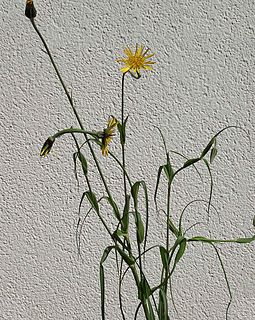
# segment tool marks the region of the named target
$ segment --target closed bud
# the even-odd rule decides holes
[[[55,139],[54,137],[49,137],[45,142],[40,152],[40,156],[44,156],[48,155],[48,154],[50,151],[54,143]]]
[[[26,0],[25,16],[30,19],[32,19],[36,17],[36,10],[33,3],[33,0]]]

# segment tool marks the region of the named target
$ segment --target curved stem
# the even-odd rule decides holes
[[[33,18],[30,19],[30,20],[36,32],[40,38],[44,46],[52,64],[60,82],[64,90],[70,104],[81,129],[84,130],[84,128],[81,121],[79,116],[74,106],[72,98],[66,87],[64,82],[60,74],[52,56],[46,42],[37,27]],[[88,138],[86,133],[84,133],[84,136],[88,144],[91,153],[94,160],[104,186],[109,198],[113,199],[109,190],[103,174],[96,156]]]

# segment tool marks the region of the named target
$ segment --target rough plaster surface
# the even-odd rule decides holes
[[[189,157],[196,157],[213,134],[227,125],[238,125],[248,130],[252,145],[242,130],[229,130],[218,141],[219,155],[212,167],[215,186],[213,202],[219,213],[212,211],[207,225],[198,225],[189,231],[189,236],[198,234],[233,238],[253,235],[252,219],[254,214],[254,160],[255,155],[254,112],[254,1],[223,0],[199,1],[178,0],[140,1],[39,0],[35,2],[38,11],[37,24],[46,38],[66,82],[73,95],[78,111],[88,129],[102,129],[110,113],[120,117],[120,90],[121,76],[115,59],[119,57],[124,47],[142,43],[155,52],[157,64],[153,73],[144,75],[139,81],[128,79],[126,85],[126,110],[130,114],[128,132],[128,166],[132,179],[145,179],[152,196],[158,166],[164,163],[164,151],[155,126],[160,126],[166,138],[168,148],[182,152]],[[69,320],[74,319],[100,319],[99,260],[104,248],[110,242],[94,214],[90,215],[82,233],[82,254],[84,262],[78,259],[75,238],[78,203],[85,186],[78,188],[73,173],[72,154],[75,150],[72,141],[66,137],[58,141],[49,157],[40,160],[38,153],[44,140],[59,129],[77,124],[41,44],[24,13],[24,1],[16,0],[10,1],[2,0],[0,4],[0,78],[1,124],[0,128],[1,158],[0,180],[1,184],[0,283],[0,318],[4,320],[35,319]],[[171,305],[171,319],[193,320],[206,319],[223,319],[228,297],[222,273],[214,251],[206,245],[190,245],[173,279],[173,288],[179,319]],[[251,320],[255,318],[255,281],[254,244],[247,246],[227,245],[220,248],[233,293],[233,303],[230,309],[229,320]],[[203,184],[192,170],[181,176],[175,185],[172,203],[173,218],[177,219],[182,209],[191,199],[208,197],[207,172],[202,167]],[[117,304],[117,294],[114,284],[116,274],[113,257],[106,267],[107,279],[107,319],[121,319]],[[150,244],[164,241],[163,216],[157,214],[152,206]],[[108,175],[108,182],[119,197],[120,172],[110,159],[102,159],[98,151],[101,163]],[[133,319],[136,302],[130,293],[132,286],[127,277],[123,294],[127,319]],[[207,218],[204,205],[197,205],[187,212],[185,223],[186,227]],[[150,260],[148,271],[154,283],[158,279],[159,265],[155,264],[156,252],[148,256]],[[101,186],[94,170],[90,167],[92,181],[99,195]],[[172,157],[174,167],[181,164],[180,157]],[[120,150],[115,141],[111,147],[117,154]],[[164,201],[165,189],[160,188],[160,200]],[[111,221],[109,209],[105,214]]]

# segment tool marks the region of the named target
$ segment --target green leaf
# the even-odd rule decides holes
[[[169,255],[167,251],[164,247],[160,246],[160,253],[162,262],[164,269],[166,269],[167,271],[168,267],[168,263]]]
[[[169,220],[168,225],[168,227],[175,236],[178,237],[180,234],[180,232],[175,226],[171,220]]]
[[[122,250],[117,246],[115,246],[116,249],[119,253],[123,259],[128,265],[129,266],[131,266],[135,264],[135,260],[133,256],[129,256]]]
[[[148,299],[151,294],[151,290],[149,285],[145,277],[143,276],[142,275],[142,279],[139,284],[138,293],[138,297],[140,300],[147,299]]]
[[[90,191],[86,191],[85,194],[88,199],[90,203],[97,213],[99,213],[99,209],[98,202],[94,193]]]
[[[148,193],[146,185],[144,181],[138,181],[132,186],[131,191],[132,196],[134,201],[135,213],[136,224],[137,230],[137,234],[140,244],[144,239],[144,250],[145,252],[148,231],[149,217],[149,210],[148,197]],[[140,185],[143,188],[145,197],[146,216],[145,227],[145,233],[144,230],[144,226],[141,219],[141,215],[139,214],[137,210],[138,202],[138,193]]]
[[[163,168],[163,166],[160,166],[158,172],[156,185],[155,190],[154,197],[154,201],[157,209],[157,199],[156,201],[157,196],[158,188],[160,180],[160,178]]]
[[[162,288],[160,288],[159,293],[159,305],[158,309],[159,313],[159,319],[162,320],[168,320],[168,309],[167,298],[165,292]]]
[[[129,221],[129,211],[130,201],[130,197],[131,196],[127,195],[125,200],[125,204],[124,208],[123,215],[121,222],[121,227],[123,232],[127,232],[128,231]]]
[[[87,162],[83,154],[79,151],[78,153],[78,157],[81,163],[84,175],[87,176],[88,170]]]
[[[204,237],[200,236],[196,236],[188,240],[189,241],[198,241],[208,243],[241,243],[245,244],[250,243],[253,241],[255,241],[255,236],[254,236],[250,238],[246,238],[228,239],[221,239],[223,240],[217,239],[211,239]]]
[[[174,173],[171,165],[169,161],[167,164],[163,166],[164,171],[166,176],[169,183],[171,183],[173,179]]]
[[[137,238],[139,243],[142,243],[144,239],[144,227],[141,217],[140,213],[136,210],[135,213],[135,221],[137,234]]]
[[[213,188],[213,179],[212,174],[209,163],[208,162],[206,159],[203,159],[204,162],[208,170],[210,177],[210,193],[208,203],[208,207],[207,212],[208,210],[208,216],[209,214],[209,213],[211,205],[212,198]]]
[[[134,207],[137,208],[138,200],[138,194],[140,183],[139,181],[135,183],[131,188],[131,192],[134,202]]]
[[[109,246],[107,247],[106,247],[101,258],[100,263],[101,264],[103,264],[107,258],[112,249],[116,248],[114,247],[116,246]]]
[[[102,320],[105,320],[105,281],[104,270],[103,265],[100,265],[100,283],[101,299],[101,312]]]
[[[255,240],[255,236],[254,236],[250,238],[239,238],[234,241],[237,243],[244,243],[245,244],[250,243]]]
[[[213,137],[205,148],[201,154],[200,159],[201,159],[208,153],[212,146],[215,142],[215,137]]]
[[[78,184],[79,187],[79,183],[77,171],[77,152],[76,152],[74,153],[73,154],[73,158],[74,166],[74,170],[75,178]]]
[[[215,158],[216,157],[218,152],[216,147],[215,147],[213,148],[212,149],[210,155],[210,163],[212,163]]]
[[[200,160],[200,158],[193,158],[195,159],[190,159],[185,162],[183,166],[183,168],[187,167],[192,165]]]
[[[117,128],[120,134],[120,139],[121,145],[124,145],[125,144],[126,132],[126,124],[128,119],[128,115],[124,121],[123,125],[120,123],[117,124]]]
[[[103,264],[107,258],[112,249],[116,248],[113,246],[108,246],[104,251],[102,257],[101,256],[100,267],[100,281],[101,299],[101,311],[102,319],[104,320],[105,318],[105,280]]]
[[[114,232],[114,236],[117,235],[119,237],[123,236],[124,237],[128,237],[128,233],[123,231],[123,230],[118,229]]]
[[[180,260],[184,254],[184,253],[186,249],[187,240],[185,238],[180,242],[178,251],[175,257],[175,264],[177,264]]]
[[[115,215],[115,216],[120,222],[121,218],[118,206],[117,205],[111,197],[105,197],[108,202],[111,206]]]

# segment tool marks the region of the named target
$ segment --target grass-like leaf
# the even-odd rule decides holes
[[[158,305],[159,320],[168,320],[168,306],[167,299],[165,291],[161,288],[160,287],[159,294],[159,307]]]
[[[85,194],[90,203],[97,213],[99,213],[99,207],[98,202],[95,195],[92,191],[86,191]]]
[[[104,251],[102,257],[101,256],[100,267],[100,280],[101,298],[101,310],[102,320],[105,320],[105,279],[103,263],[104,263],[112,249],[116,248],[113,246],[108,246]]]
[[[78,157],[81,163],[84,175],[85,176],[87,176],[88,172],[88,167],[86,159],[83,154],[79,151],[78,152]]]

